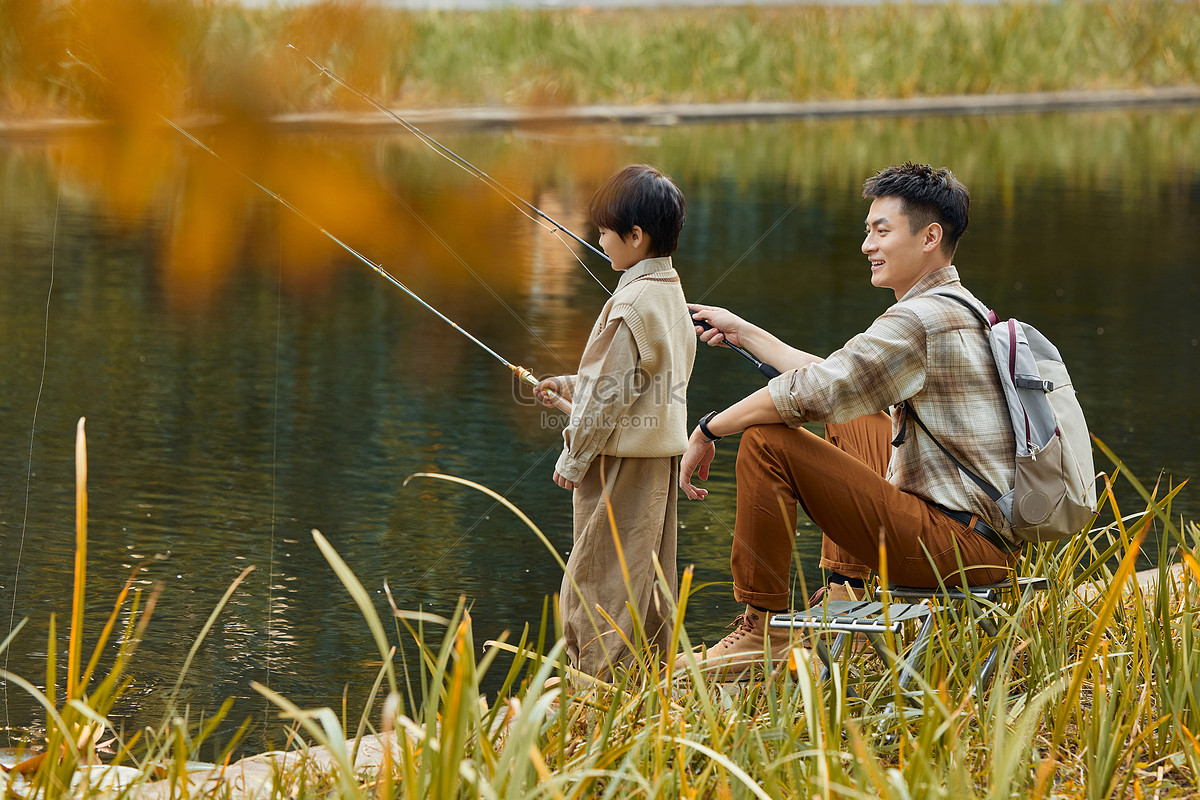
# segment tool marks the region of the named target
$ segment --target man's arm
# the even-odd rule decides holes
[[[693,304],[689,304],[693,319],[708,323],[713,328],[706,330],[697,325],[697,332],[701,341],[713,346],[719,346],[726,342],[746,349],[763,362],[773,365],[782,372],[821,362],[822,358],[789,346],[777,337],[759,326],[752,324],[723,308]]]
[[[768,389],[764,387],[713,416],[706,424],[709,433],[716,437],[723,437],[739,433],[752,425],[782,423],[782,418],[773,401]],[[689,499],[701,499],[707,495],[707,490],[693,485],[691,479],[697,469],[699,480],[707,481],[709,466],[715,454],[715,446],[698,426],[690,436],[687,450],[681,459],[679,485]]]

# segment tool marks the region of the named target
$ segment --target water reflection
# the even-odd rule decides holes
[[[35,681],[43,675],[49,613],[66,614],[72,558],[72,437],[77,417],[87,416],[91,467],[90,619],[101,619],[124,579],[136,569],[140,586],[165,585],[119,721],[130,729],[156,721],[189,647],[228,584],[249,564],[257,567],[235,593],[183,683],[183,698],[198,716],[234,694],[236,720],[266,710],[248,682],[263,681],[303,705],[361,706],[380,659],[351,600],[311,542],[312,528],[329,538],[385,611],[384,580],[402,607],[448,613],[462,596],[471,607],[479,642],[541,619],[544,596],[559,586],[556,563],[524,526],[488,498],[445,483],[403,479],[416,471],[446,472],[486,484],[525,509],[564,554],[570,542],[569,497],[549,481],[560,434],[555,417],[519,401],[506,369],[265,198],[239,187],[216,223],[197,221],[196,181],[223,182],[218,166],[182,143],[165,143],[164,180],[146,206],[110,205],[89,174],[61,167],[84,141],[7,141],[0,149],[0,358],[0,598],[29,624],[12,650],[10,669]],[[1200,271],[1191,242],[1200,225],[1200,113],[1174,112],[788,123],[448,135],[447,142],[569,227],[591,237],[583,215],[592,186],[623,162],[646,160],[663,166],[686,190],[690,214],[677,260],[689,297],[733,307],[807,350],[828,352],[867,324],[891,299],[870,287],[860,252],[863,177],[905,157],[950,165],[974,191],[973,221],[957,260],[970,287],[999,310],[1029,319],[1056,341],[1070,365],[1094,431],[1147,480],[1164,468],[1173,481],[1197,473],[1200,412],[1192,401],[1200,368],[1196,308]],[[578,255],[612,287],[606,264],[556,240],[487,189],[402,136],[284,137],[278,153],[324,153],[304,198],[314,212],[345,223],[339,197],[367,197],[376,210],[349,223],[354,244],[503,355],[544,375],[572,370],[605,291],[575,262]],[[725,581],[734,507],[733,447],[722,447],[705,502],[681,507],[680,560],[697,566],[696,582]],[[757,374],[732,354],[701,348],[690,393],[693,418],[761,385]],[[714,586],[692,599],[692,639],[716,638],[736,609],[726,587]],[[815,581],[816,533],[804,522],[797,547],[806,580]],[[20,726],[35,721],[34,706],[9,688],[9,719]],[[1185,493],[1175,510],[1194,520],[1198,504]],[[194,247],[210,248],[192,261],[178,256]]]

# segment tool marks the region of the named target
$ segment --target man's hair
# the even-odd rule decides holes
[[[907,163],[887,167],[865,181],[863,191],[863,198],[897,197],[901,202],[901,209],[910,220],[910,230],[913,234],[935,221],[943,228],[942,250],[953,257],[958,242],[968,227],[970,196],[965,186],[946,168],[935,168],[930,165]]]
[[[683,194],[670,178],[654,167],[644,164],[636,164],[625,167],[607,179],[596,192],[591,201],[589,209],[593,223],[616,233],[623,239],[638,225],[650,239],[649,257],[671,256],[677,248],[679,235],[686,217],[686,205]]]

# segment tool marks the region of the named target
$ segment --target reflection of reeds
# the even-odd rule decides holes
[[[295,43],[380,99],[409,106],[811,99],[1193,85],[1200,70],[1200,45],[1195,37],[1196,1],[909,6],[738,8],[589,10],[504,10],[450,13],[398,11],[366,4],[329,2],[290,8],[246,9],[233,5],[158,3],[147,0],[79,0],[66,4],[34,0],[15,0],[0,7],[0,112],[42,115],[48,110],[137,116],[145,111],[177,111],[189,104],[235,117],[287,110],[358,108],[358,103],[298,63],[284,46]],[[66,49],[85,61],[95,58],[105,75],[122,77],[110,85],[66,58]]]
[[[1147,503],[1145,512],[1123,515],[1110,488],[1103,495],[1113,523],[1058,548],[1041,547],[1027,553],[1021,570],[1050,578],[1050,589],[993,608],[998,624],[994,637],[973,626],[944,625],[934,643],[906,717],[879,712],[894,695],[895,671],[861,656],[824,683],[814,682],[800,654],[797,668],[732,688],[699,671],[682,618],[692,588],[690,570],[684,574],[671,645],[680,668],[666,673],[646,654],[604,683],[573,677],[554,687],[546,681],[562,670],[561,648],[548,641],[548,613],[535,636],[526,627],[516,645],[497,644],[479,656],[464,604],[449,619],[395,608],[395,637],[415,640],[420,658],[403,666],[404,692],[391,671],[396,652],[371,599],[327,540],[314,532],[318,546],[358,605],[384,660],[354,737],[346,737],[354,722],[330,709],[303,710],[266,687],[257,687],[304,736],[314,759],[274,757],[263,785],[269,799],[333,792],[344,798],[671,796],[688,797],[1030,797],[1195,796],[1200,760],[1200,645],[1196,622],[1200,609],[1200,526],[1176,527],[1170,503],[1181,487],[1162,493],[1129,479]],[[78,765],[98,762],[96,744],[124,684],[123,672],[149,617],[134,597],[129,623],[108,676],[96,677],[97,656],[77,675],[82,625],[72,627],[65,703],[56,703],[51,655],[45,693],[15,675],[2,676],[38,699],[48,716],[48,754],[19,765],[18,791],[41,790],[46,798],[64,795]],[[188,780],[200,748],[227,707],[202,726],[191,725],[171,708],[162,727],[117,743],[115,763],[126,764],[125,785],[169,780],[173,797],[197,797],[213,787]],[[1156,530],[1162,541],[1157,585],[1140,585],[1131,574],[1139,542]],[[480,694],[481,680],[505,652],[514,654],[495,702]],[[1001,668],[991,687],[975,686],[977,664],[996,645]],[[381,732],[369,768],[358,759],[360,738],[368,728]],[[248,766],[211,764],[210,780],[244,780]],[[128,594],[125,586],[100,636],[96,654],[102,651]],[[377,727],[368,720],[386,676],[388,697]],[[191,650],[194,655],[230,595],[227,591]],[[79,439],[80,497],[86,477],[81,424]],[[1182,563],[1170,567],[1167,544],[1175,545]],[[76,602],[84,580],[81,554],[76,574]]]
[[[285,46],[292,42],[379,100],[402,107],[819,99],[1194,84],[1200,71],[1200,45],[1193,33],[1198,1],[1164,2],[775,8],[564,10],[415,13],[344,2],[264,9],[150,0],[13,0],[0,5],[0,115],[8,119],[70,115],[111,119],[119,125],[65,141],[56,173],[101,195],[119,218],[163,216],[169,233],[161,242],[166,296],[183,307],[212,307],[248,249],[278,240],[271,263],[285,263],[291,288],[322,287],[345,262],[337,250],[303,222],[258,214],[250,206],[253,187],[161,128],[159,114],[182,121],[223,119],[224,125],[204,129],[203,137],[224,158],[301,207],[337,236],[398,271],[471,281],[423,227],[426,222],[493,286],[518,277],[497,263],[491,241],[513,228],[513,212],[477,187],[443,193],[435,204],[414,189],[418,175],[443,188],[464,177],[431,171],[427,150],[408,158],[413,142],[386,148],[278,136],[266,121],[279,111],[370,110]],[[1197,153],[1195,125],[1096,129],[1039,130],[1041,140],[1026,139],[1007,118],[981,135],[974,124],[952,119],[914,133],[910,123],[888,120],[875,131],[858,119],[847,135],[811,136],[768,131],[735,145],[739,183],[764,174],[804,184],[809,174],[840,181],[856,194],[864,175],[890,161],[920,156],[953,166],[970,184],[977,161],[1002,172],[988,182],[1009,193],[1027,169],[1054,170],[1084,184],[1118,179],[1123,190],[1187,176]],[[495,161],[468,154],[524,197],[571,187],[537,145]],[[729,171],[719,129],[698,142],[664,129],[666,168],[680,180]],[[627,159],[625,149],[608,139],[567,156],[580,191],[561,196],[565,209],[583,209],[591,184]],[[563,276],[576,269],[568,251],[552,243]],[[535,258],[545,238],[517,244]],[[470,219],[473,236],[454,235]]]

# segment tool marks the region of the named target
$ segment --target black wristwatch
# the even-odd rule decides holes
[[[702,434],[707,438],[708,442],[714,443],[723,437],[713,435],[708,428],[708,424],[716,415],[718,411],[712,411],[699,419],[698,426]]]

